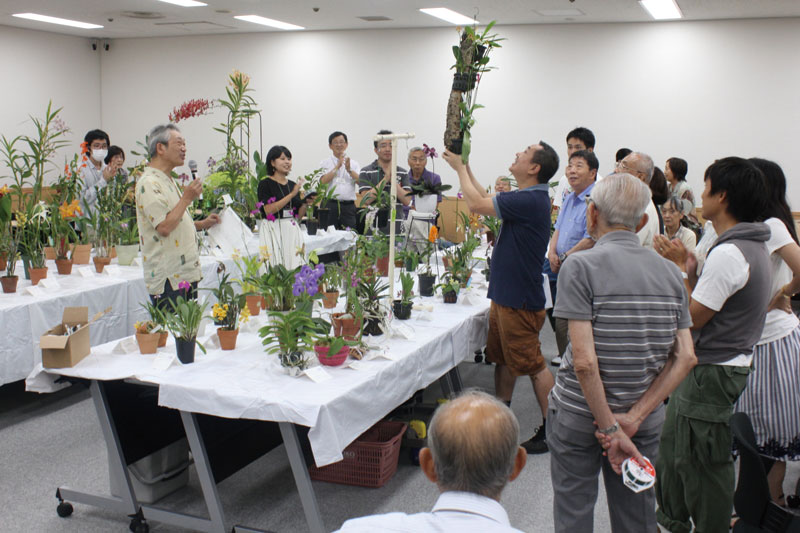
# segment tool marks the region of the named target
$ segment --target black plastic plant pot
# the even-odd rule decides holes
[[[317,208],[318,214],[319,227],[325,229],[330,225],[330,208]]]
[[[404,303],[400,300],[393,300],[393,306],[394,316],[401,320],[405,320],[409,319],[411,315],[411,311],[413,304],[410,302]]]
[[[371,318],[366,321],[363,329],[363,333],[367,335],[378,336],[384,334],[380,326],[380,319],[376,318]]]
[[[463,148],[462,149],[463,141],[463,137],[461,138],[452,140],[447,148],[451,152],[458,155],[461,155]]]
[[[178,358],[182,364],[189,364],[194,362],[196,343],[196,339],[187,340],[176,338],[175,341]]]
[[[421,296],[429,297],[434,295],[434,284],[436,279],[436,275],[428,275],[422,274],[418,276],[419,290]]]
[[[306,227],[307,231],[310,236],[316,235],[319,224],[320,223],[316,220],[315,220],[310,219],[306,220]]]
[[[469,90],[470,80],[470,75],[466,73],[455,73],[452,86],[452,91],[465,92]]]
[[[444,303],[453,304],[457,303],[457,293],[454,291],[450,291],[443,293],[443,295]]]

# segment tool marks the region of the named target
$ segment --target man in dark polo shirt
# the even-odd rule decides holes
[[[475,213],[502,218],[503,225],[493,250],[488,296],[492,300],[486,351],[488,361],[495,363],[495,391],[498,398],[510,405],[516,378],[522,374],[530,377],[544,420],[547,412],[547,399],[554,381],[541,352],[539,333],[545,319],[545,298],[543,284],[542,267],[549,238],[550,222],[550,204],[547,183],[559,167],[558,155],[552,147],[541,141],[517,154],[509,169],[518,184],[518,190],[490,195],[475,178],[469,167],[463,164],[460,156],[447,151],[442,156],[458,174],[463,195],[470,210]],[[521,445],[530,453],[545,453],[547,449],[544,421],[533,437]]]
[[[358,193],[364,193],[361,205],[368,205],[374,203],[374,194],[376,190],[382,190],[390,194],[390,185],[392,150],[390,140],[373,141],[377,159],[370,164],[362,168],[358,180]],[[398,223],[403,217],[403,206],[410,205],[412,197],[407,170],[397,165],[396,199],[397,217]],[[380,130],[377,135],[387,135],[393,133],[388,130]],[[388,234],[388,223],[378,229]]]
[[[656,532],[654,489],[633,493],[612,469],[619,469],[621,458],[646,456],[655,463],[664,416],[663,401],[686,376],[695,361],[689,329],[691,322],[680,270],[649,249],[642,247],[635,232],[646,223],[645,209],[651,203],[649,187],[630,174],[612,174],[595,185],[588,200],[586,223],[589,234],[598,240],[593,248],[568,257],[561,267],[558,279],[558,298],[553,315],[568,320],[570,340],[551,393],[547,421],[548,444],[550,448],[555,531],[566,533],[593,531],[594,508],[598,492],[597,477],[602,469],[613,532]],[[608,461],[603,458],[603,447],[608,449]]]

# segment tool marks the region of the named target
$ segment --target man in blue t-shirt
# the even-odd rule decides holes
[[[464,165],[460,156],[447,151],[442,156],[458,174],[463,195],[470,210],[475,213],[497,217],[504,221],[493,250],[488,296],[492,300],[486,351],[488,361],[496,363],[495,384],[497,398],[510,404],[516,378],[522,374],[530,377],[544,419],[547,412],[547,397],[554,384],[553,376],[547,368],[541,350],[539,334],[545,319],[545,297],[543,285],[542,268],[550,235],[550,204],[547,184],[558,168],[559,157],[551,146],[541,141],[518,153],[509,170],[518,183],[518,190],[490,195],[476,179],[468,165]],[[530,453],[547,453],[544,420],[537,433],[521,445]]]

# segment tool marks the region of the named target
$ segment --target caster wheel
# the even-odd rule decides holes
[[[149,524],[138,519],[139,518],[133,518],[129,527],[131,532],[136,533],[149,533]]]
[[[59,517],[65,518],[69,516],[73,513],[73,507],[70,503],[61,501],[57,507],[57,513]]]
[[[476,353],[474,357],[474,361],[475,363],[479,363],[483,362],[484,358],[484,357],[482,354],[478,353]]]

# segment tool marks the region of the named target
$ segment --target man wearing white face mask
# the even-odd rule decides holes
[[[84,141],[89,150],[88,154],[89,158],[87,164],[81,168],[81,177],[83,181],[83,189],[81,197],[81,203],[88,213],[94,211],[97,198],[97,189],[103,188],[115,175],[118,169],[113,165],[105,165],[104,160],[107,154],[110,143],[108,134],[102,130],[96,129],[88,132],[85,136]]]

